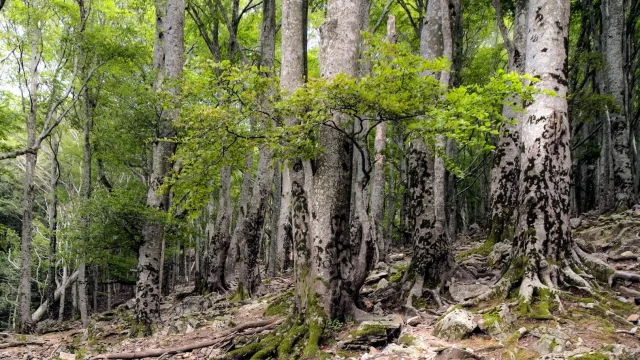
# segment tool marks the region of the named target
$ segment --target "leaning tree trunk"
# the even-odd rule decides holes
[[[21,243],[21,256],[20,279],[18,292],[19,304],[19,318],[15,330],[19,333],[29,333],[35,330],[30,316],[31,294],[31,253],[33,210],[33,205],[35,188],[34,179],[37,157],[37,150],[25,154],[25,172],[23,182],[23,209]],[[38,73],[38,65],[41,59],[40,54],[41,29],[37,25],[29,29],[31,51],[29,89],[29,112],[26,119],[27,137],[27,148],[33,148],[36,139],[38,88],[39,84]]]
[[[412,307],[413,299],[421,297],[423,284],[426,279],[429,284],[436,284],[436,296],[452,263],[450,245],[448,241],[445,202],[445,181],[446,173],[443,158],[430,153],[427,146],[422,139],[415,139],[409,157],[409,190],[411,206],[412,239],[414,252],[410,266],[404,277],[406,289],[410,289],[407,295],[407,306]],[[433,60],[446,54],[451,54],[452,41],[449,21],[448,0],[437,0],[428,2],[425,24],[422,28],[420,46],[421,56],[428,60]],[[445,72],[439,74],[425,74],[438,78],[444,87],[449,85],[449,74]],[[444,150],[446,140],[440,134],[436,140],[436,145]]]
[[[260,284],[260,274],[258,270],[258,264],[260,249],[260,243],[265,217],[266,208],[273,175],[271,168],[271,150],[265,147],[259,153],[258,168],[251,198],[248,204],[246,213],[240,226],[240,267],[238,277],[238,283],[237,296],[242,299],[253,295]],[[275,16],[276,12],[275,0],[263,0],[263,16],[260,40],[260,65],[266,69],[273,69],[275,57],[275,39],[276,27]],[[268,120],[263,119],[263,125],[266,126]]]
[[[159,320],[159,303],[161,295],[160,282],[160,272],[164,227],[162,222],[147,220],[143,227],[143,241],[139,251],[138,274],[136,285],[136,327],[133,332],[147,335],[152,333],[152,322]],[[160,89],[164,77],[174,81],[180,78],[183,64],[184,42],[184,19],[185,5],[184,0],[156,0],[156,42],[154,46],[154,67],[159,73],[159,78],[156,82],[155,86]],[[153,144],[152,172],[147,197],[147,206],[159,212],[167,212],[169,205],[169,192],[160,190],[168,173],[171,167],[170,159],[175,150],[175,143],[171,140],[175,135],[173,124],[179,116],[179,107],[175,102],[163,111],[158,123],[158,131],[157,138]],[[179,88],[172,84],[169,88],[171,95],[178,95]]]
[[[602,37],[603,52],[606,63],[604,70],[604,91],[615,99],[617,108],[605,109],[611,127],[613,170],[613,181],[615,196],[615,209],[625,209],[631,206],[633,191],[633,182],[632,169],[629,146],[630,139],[629,130],[629,123],[625,115],[624,102],[625,85],[623,61],[623,47],[624,9],[622,0],[603,0],[601,6],[603,32]]]
[[[520,126],[522,116],[510,106],[504,106],[502,115],[506,122],[502,127],[494,155],[493,164],[491,171],[490,199],[491,205],[491,228],[487,244],[493,244],[504,241],[509,241],[513,239],[517,207],[520,166]],[[521,74],[524,72],[526,35],[526,0],[517,0],[515,6],[514,36],[513,41],[509,41],[509,36],[505,27],[499,0],[492,0],[496,11],[498,24],[508,51],[509,60],[508,67],[510,71],[515,71]]]

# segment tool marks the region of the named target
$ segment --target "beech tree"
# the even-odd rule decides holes
[[[153,66],[158,75],[154,85],[158,90],[166,90],[170,96],[177,96],[180,88],[175,84],[180,80],[183,64],[184,40],[184,21],[185,5],[183,0],[157,0],[155,4],[156,8],[156,35],[154,47]],[[161,293],[160,267],[162,263],[164,224],[159,219],[146,222],[142,231],[143,239],[139,252],[138,275],[136,286],[136,320],[138,324],[135,332],[149,335],[152,331],[152,324],[159,319],[159,304]],[[162,187],[171,167],[170,159],[175,151],[175,144],[173,138],[175,134],[174,123],[181,112],[175,100],[171,99],[168,107],[162,109],[157,124],[155,139],[153,139],[152,172],[149,181],[149,189],[147,195],[147,206],[163,213],[169,209],[169,191]]]

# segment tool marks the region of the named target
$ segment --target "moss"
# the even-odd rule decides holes
[[[360,354],[354,351],[351,351],[339,349],[338,351],[337,349],[337,355],[343,358],[349,359],[350,358],[360,358]]]
[[[273,316],[286,314],[290,310],[292,306],[293,292],[289,291],[284,294],[280,296],[270,303],[265,311],[264,316]]]
[[[318,298],[314,296],[309,298],[307,310],[308,316],[308,337],[306,346],[303,350],[302,357],[304,359],[314,359],[318,357],[320,352],[319,345],[321,339],[324,332],[324,328],[328,318],[322,307],[318,302]]]
[[[398,340],[398,343],[401,344],[409,346],[413,345],[415,343],[416,339],[415,337],[407,334],[403,334]]]
[[[491,333],[495,330],[497,330],[501,327],[502,320],[499,313],[500,311],[498,307],[496,307],[490,311],[483,314],[482,317],[484,322],[484,326],[489,330],[489,333]]]
[[[275,355],[279,345],[282,341],[285,335],[279,334],[275,335],[269,336],[264,339],[260,342],[261,349],[253,354],[250,360],[260,360],[265,359],[272,358],[272,355]]]
[[[612,344],[603,344],[601,347],[601,348],[603,351],[612,352],[615,348],[616,347]]]
[[[569,360],[579,360],[577,359],[584,360],[606,360],[610,359],[609,355],[597,351],[592,353],[581,354],[573,356],[570,357]]]
[[[478,254],[476,255],[488,256],[493,249],[494,243],[493,239],[489,238],[481,245],[476,248],[467,251],[459,254],[456,257],[456,261],[460,261],[465,259],[472,255]]]
[[[537,300],[532,303],[525,302],[521,299],[516,309],[516,314],[538,320],[548,320],[553,319],[552,313],[552,309],[555,305],[551,297],[551,291],[547,289],[537,289],[536,292],[537,296],[533,297]]]
[[[556,342],[556,338],[553,338],[550,344],[549,345],[548,350],[552,353],[556,346],[560,345],[562,345]]]
[[[307,327],[303,325],[298,325],[291,328],[283,338],[277,349],[278,359],[284,359],[290,356],[293,351],[294,347],[298,341],[307,331]]]
[[[401,281],[404,275],[408,268],[408,265],[397,265],[396,267],[395,265],[396,272],[390,276],[389,281],[393,283],[396,283]]]
[[[374,324],[365,324],[361,329],[354,331],[349,334],[355,338],[366,337],[370,335],[379,336],[386,335],[386,327],[382,325]]]
[[[525,333],[523,333],[518,330],[516,331],[506,339],[502,342],[507,346],[515,345],[523,335]]]
[[[412,303],[414,307],[418,310],[422,310],[426,309],[426,300],[422,297],[416,297],[414,296],[412,300]]]
[[[224,356],[224,359],[229,360],[244,359],[257,352],[261,349],[261,345],[258,341],[250,344],[243,346],[228,353]]]
[[[241,282],[239,282],[236,291],[234,292],[229,300],[231,302],[240,302],[245,300],[250,297],[249,296],[247,292],[245,291]]]
[[[587,304],[590,303],[595,303],[596,301],[595,299],[591,298],[583,298],[577,297],[579,298],[576,298],[579,303]]]

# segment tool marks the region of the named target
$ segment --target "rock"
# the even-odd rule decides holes
[[[375,304],[373,308],[373,313],[380,316],[384,315],[384,311],[380,302],[379,302]]]
[[[570,221],[571,228],[574,229],[578,228],[582,223],[582,219],[580,218],[571,218]]]
[[[475,284],[461,283],[457,282],[453,283],[449,286],[449,291],[453,299],[460,302],[476,297],[490,290],[490,288],[488,285],[480,284]]]
[[[376,287],[376,289],[383,289],[387,287],[389,283],[388,282],[385,278],[382,278],[378,283]]]
[[[338,347],[344,349],[350,349],[367,350],[372,346],[383,346],[398,338],[402,329],[403,321],[399,315],[390,315],[392,316],[381,317],[370,320],[362,321],[356,330],[350,333],[348,339],[338,342]]]
[[[473,224],[469,226],[469,233],[472,235],[480,232],[481,230],[480,226],[476,223],[473,223]]]
[[[405,254],[401,253],[397,253],[399,254],[391,254],[389,258],[390,258],[391,261],[399,261],[404,259],[405,258]]]
[[[637,322],[640,318],[640,314],[632,314],[628,316],[627,321],[634,323]]]
[[[499,242],[493,246],[491,253],[489,255],[489,259],[493,266],[500,266],[505,264],[510,254],[511,250],[511,245],[507,242]]]
[[[375,269],[383,271],[385,271],[385,272],[389,270],[389,266],[384,262],[380,261],[382,262],[378,262],[375,268]]]
[[[442,360],[451,360],[462,359],[464,360],[479,359],[481,358],[469,351],[454,347],[451,347],[439,352],[433,359]]]
[[[436,322],[434,330],[434,335],[449,340],[460,340],[468,337],[476,330],[477,325],[473,320],[473,316],[467,311],[460,309],[455,309]]]
[[[594,303],[579,303],[579,306],[584,307],[582,308],[592,309],[596,306],[595,305]]]
[[[73,354],[65,352],[60,352],[58,355],[58,359],[63,360],[74,360],[76,359],[75,354]]]
[[[506,304],[502,304],[491,311],[484,313],[481,318],[477,321],[479,328],[486,333],[501,340],[503,340],[509,336],[509,332],[513,330],[516,320],[517,320],[515,315]]]
[[[532,346],[535,351],[542,355],[545,355],[551,353],[561,353],[565,351],[565,344],[570,338],[568,335],[561,331],[554,328],[550,328],[540,327],[542,328],[537,328],[531,331],[532,335],[538,338],[538,339]]]
[[[416,326],[422,323],[423,320],[421,316],[415,316],[413,317],[412,317],[407,320],[407,324],[411,326]]]
[[[620,296],[619,296],[615,299],[618,301],[622,303],[627,303],[630,301],[624,297]]]
[[[382,272],[377,272],[370,275],[365,279],[365,284],[371,284],[376,283],[380,280],[388,276],[388,272],[384,271]]]

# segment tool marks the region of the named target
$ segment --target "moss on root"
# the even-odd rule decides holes
[[[532,302],[525,302],[522,298],[519,302],[516,313],[520,316],[528,317],[533,319],[542,320],[548,320],[553,319],[552,313],[553,307],[555,304],[551,296],[551,291],[548,289],[536,289],[537,293],[536,300]]]
[[[293,291],[289,291],[276,298],[273,302],[269,304],[264,314],[266,316],[270,316],[283,315],[287,313],[292,307]]]
[[[610,359],[609,355],[596,351],[597,352],[582,354],[576,355],[569,358],[569,360],[606,360]]]

